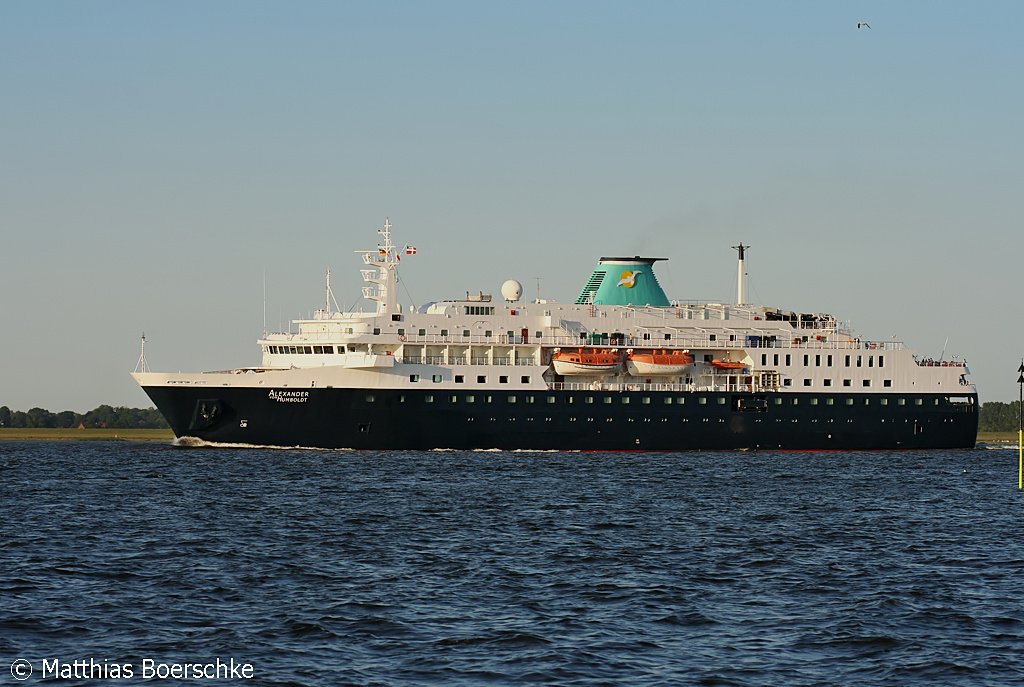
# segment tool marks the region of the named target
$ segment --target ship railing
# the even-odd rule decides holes
[[[966,367],[966,361],[954,360],[944,361],[946,360],[935,360],[931,358],[919,358],[915,355],[914,361],[918,366],[933,367]]]
[[[536,366],[539,364],[532,358],[513,358],[509,356],[498,356],[491,359],[483,357],[451,357],[446,361],[443,356],[402,356],[395,359],[396,363],[401,364],[455,365],[483,365],[506,366]]]
[[[875,349],[888,351],[904,349],[903,341],[865,341],[852,337],[834,338],[832,334],[806,336],[783,337],[776,335],[737,334],[730,341],[728,333],[718,333],[715,339],[710,339],[713,332],[709,331],[703,336],[674,336],[669,339],[628,335],[619,337],[603,336],[594,332],[588,333],[586,338],[567,336],[524,337],[503,335],[485,336],[400,335],[400,342],[407,345],[426,344],[495,346],[524,345],[549,347],[658,348],[722,350],[729,349],[819,349],[840,350]],[[333,341],[338,337],[335,333],[305,336],[293,335],[285,340],[310,342]],[[365,334],[359,337],[359,342],[375,342],[376,338]],[[274,342],[285,339],[274,338]]]
[[[750,384],[707,384],[616,382],[548,382],[547,386],[549,390],[584,391],[612,391],[616,392],[637,391],[700,392],[719,392],[723,391],[750,392],[755,391],[755,387]]]

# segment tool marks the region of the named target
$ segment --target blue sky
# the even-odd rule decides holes
[[[101,404],[149,406],[129,376],[145,330],[149,363],[160,370],[218,369],[257,362],[265,273],[270,328],[319,307],[327,267],[343,308],[357,303],[360,284],[354,249],[371,247],[386,215],[401,241],[419,246],[417,258],[403,263],[403,283],[417,304],[480,290],[496,292],[505,278],[518,278],[533,295],[571,301],[600,255],[643,253],[671,258],[659,266],[662,283],[674,299],[734,299],[734,244],[750,243],[748,296],[767,305],[835,314],[867,338],[899,338],[926,355],[966,356],[984,400],[1013,400],[1024,339],[1020,302],[1022,145],[1024,49],[1019,38],[1024,6],[1016,2],[815,2],[477,3],[211,2],[4,2],[0,4],[0,285],[3,297],[0,406],[85,410]]]

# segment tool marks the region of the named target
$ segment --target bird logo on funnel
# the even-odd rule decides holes
[[[620,279],[617,286],[623,286],[627,288],[632,288],[635,286],[637,277],[642,273],[639,271],[625,271],[620,275]]]

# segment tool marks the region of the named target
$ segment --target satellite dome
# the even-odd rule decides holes
[[[523,288],[521,283],[513,279],[509,279],[502,284],[501,293],[506,302],[514,303],[520,300]]]

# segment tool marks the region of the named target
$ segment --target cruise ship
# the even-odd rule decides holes
[[[862,338],[831,315],[748,304],[745,295],[745,246],[738,244],[737,302],[733,304],[670,300],[656,279],[656,257],[601,257],[574,302],[524,301],[520,282],[505,281],[497,298],[482,292],[404,309],[396,296],[400,261],[417,253],[417,248],[395,244],[390,222],[385,222],[374,248],[360,251],[366,311],[341,312],[333,303],[328,272],[326,304],[308,319],[295,320],[287,333],[265,333],[259,340],[261,364],[220,371],[188,373],[150,372],[143,356],[133,375],[178,436],[210,443],[378,450],[473,449],[599,451],[926,449],[974,447],[978,424],[978,396],[965,361],[925,359],[899,341]]]

